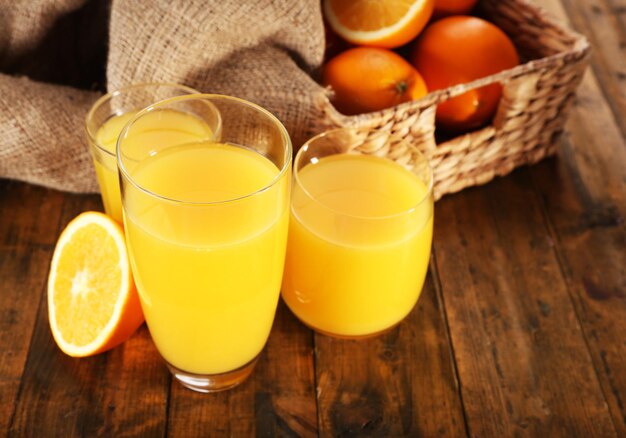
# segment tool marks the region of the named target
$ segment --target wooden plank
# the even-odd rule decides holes
[[[532,170],[533,180],[541,192],[545,211],[555,240],[559,243],[557,253],[590,349],[598,376],[611,411],[614,424],[620,436],[626,436],[626,345],[623,334],[626,330],[626,250],[624,220],[626,216],[626,175],[624,167],[626,160],[626,87],[626,2],[622,0],[595,0],[587,2],[578,2],[567,0],[547,0],[541,4],[562,21],[571,23],[575,28],[589,37],[593,45],[592,60],[593,74],[586,75],[579,89],[577,103],[567,127],[568,134],[561,148],[560,161],[550,166],[542,165]]]
[[[106,364],[103,374],[103,382],[98,389],[102,394],[102,404],[100,408],[105,414],[97,435],[120,437],[125,436],[165,436],[166,425],[168,392],[170,378],[168,370],[164,366],[145,325],[140,328],[136,334],[123,344],[107,353]]]
[[[25,365],[34,325],[42,293],[46,285],[48,264],[53,249],[54,237],[60,217],[63,198],[61,193],[12,181],[0,180],[0,344],[2,351],[0,355],[0,435],[6,436],[14,412],[15,400],[18,394],[21,377]]]
[[[265,353],[265,360],[258,364],[256,380],[256,434],[262,436],[281,436],[310,437],[317,436],[318,426],[315,387],[313,336],[309,329],[303,326],[291,313],[281,299],[277,312],[277,316]]]
[[[312,437],[317,435],[317,419],[314,384],[312,334],[295,319],[281,301],[271,335],[255,369],[249,379],[234,389],[214,394],[198,394],[183,387],[178,382],[172,381],[168,420],[168,435],[173,437],[234,436],[275,436]]]
[[[621,36],[623,38],[626,37],[626,0],[607,0],[609,12],[616,21],[620,31]],[[622,38],[619,46],[622,49],[626,49],[626,44]]]
[[[162,365],[145,327],[127,342],[108,352],[90,358],[76,359],[64,355],[55,344],[49,329],[45,293],[38,291],[43,297],[35,326],[35,331],[23,376],[21,389],[10,434],[30,436],[47,436],[52,430],[56,436],[97,436],[106,435],[163,436],[165,432],[169,374]],[[56,239],[61,230],[73,217],[85,210],[101,210],[101,203],[98,195],[80,196],[66,194],[61,227],[48,235]],[[46,276],[49,260],[46,260]]]
[[[417,306],[399,326],[388,333],[375,338],[362,340],[342,340],[316,334],[316,367],[320,430],[320,436],[444,436],[457,437],[466,435],[462,409],[443,316],[431,274],[429,275]]]
[[[18,398],[15,413],[9,434],[13,436],[45,436],[51,432],[56,436],[72,437],[85,436],[96,436],[104,420],[105,411],[100,386],[112,384],[105,380],[106,354],[84,359],[71,358],[60,351],[53,340],[48,326],[47,307],[44,299],[39,310],[33,338],[22,380],[21,391]]]
[[[464,408],[470,434],[476,436],[616,436],[616,432],[553,247],[554,243],[546,228],[540,203],[529,178],[528,169],[521,169],[484,187],[467,190],[462,194],[445,198],[438,205],[435,245],[442,289],[460,382]]]
[[[532,170],[533,180],[541,193],[545,211],[552,228],[558,255],[580,319],[616,428],[621,436],[626,436],[626,225],[626,142],[620,136],[619,129],[612,120],[609,106],[602,98],[595,80],[590,74],[584,81],[579,94],[579,102],[568,125],[568,135],[561,148],[560,161],[551,165],[540,166]]]
[[[624,13],[626,9],[626,0],[548,0],[545,5],[560,19],[565,21],[569,18],[573,28],[585,35],[589,40],[593,49],[591,54],[592,68],[607,102],[614,114],[614,120],[617,125],[622,136],[626,138],[626,17]]]

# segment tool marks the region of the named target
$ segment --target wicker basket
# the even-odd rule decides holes
[[[577,87],[588,64],[589,44],[585,37],[569,30],[549,17],[544,10],[527,0],[480,0],[481,15],[501,28],[511,37],[525,63],[509,70],[465,84],[430,93],[422,99],[377,112],[353,116],[342,115],[332,105],[326,96],[320,98],[319,105],[321,112],[317,132],[339,127],[373,128],[388,131],[392,140],[375,153],[406,163],[410,159],[411,153],[404,144],[416,145],[430,160],[434,173],[434,192],[436,200],[445,194],[457,192],[466,187],[487,183],[496,176],[506,175],[519,166],[533,163],[555,153],[557,141],[562,130]],[[435,113],[437,104],[470,90],[499,81],[503,86],[503,95],[492,125],[438,144],[435,139]],[[410,142],[398,142],[405,138]]]

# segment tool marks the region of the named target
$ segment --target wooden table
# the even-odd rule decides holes
[[[172,381],[144,326],[124,345],[99,356],[78,360],[63,355],[53,342],[47,321],[46,282],[51,255],[60,230],[81,211],[101,208],[99,197],[71,195],[12,181],[0,181],[0,434],[12,436],[251,436],[486,436],[626,437],[626,76],[626,4],[619,0],[578,1],[550,0],[541,4],[588,35],[594,46],[593,68],[584,80],[557,157],[483,186],[444,198],[436,205],[436,230],[429,276],[417,307],[400,326],[384,336],[368,341],[343,341],[316,335],[299,323],[281,303],[269,342],[251,379],[232,391],[209,395],[195,394]]]

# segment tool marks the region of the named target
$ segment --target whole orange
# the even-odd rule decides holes
[[[332,59],[323,67],[323,83],[330,86],[334,92],[333,104],[340,112],[350,115],[381,110],[405,102],[421,98],[427,94],[427,88],[421,76],[413,66],[396,53],[386,49],[363,47],[358,47],[347,50]]]
[[[445,18],[434,23],[425,30],[414,47],[411,59],[414,66],[420,71],[430,91],[442,89],[488,76],[513,67],[519,64],[519,56],[514,45],[504,32],[494,25],[480,18],[465,16],[455,16]],[[437,111],[437,122],[439,126],[453,131],[467,130],[481,126],[492,118],[497,108],[501,95],[502,89],[500,84],[492,84],[487,86],[472,90],[451,99],[439,105]]]
[[[467,14],[473,9],[477,2],[477,0],[435,0],[433,16],[437,18],[446,16]]]

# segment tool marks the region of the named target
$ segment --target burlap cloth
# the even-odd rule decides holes
[[[91,160],[84,137],[84,118],[89,108],[105,89],[110,91],[132,83],[156,81],[181,83],[205,92],[233,95],[255,102],[273,112],[287,126],[296,147],[311,133],[312,118],[317,117],[314,102],[322,89],[312,78],[323,61],[324,33],[319,0],[113,0],[0,0],[0,177],[16,179],[72,192],[92,192],[98,190]]]

